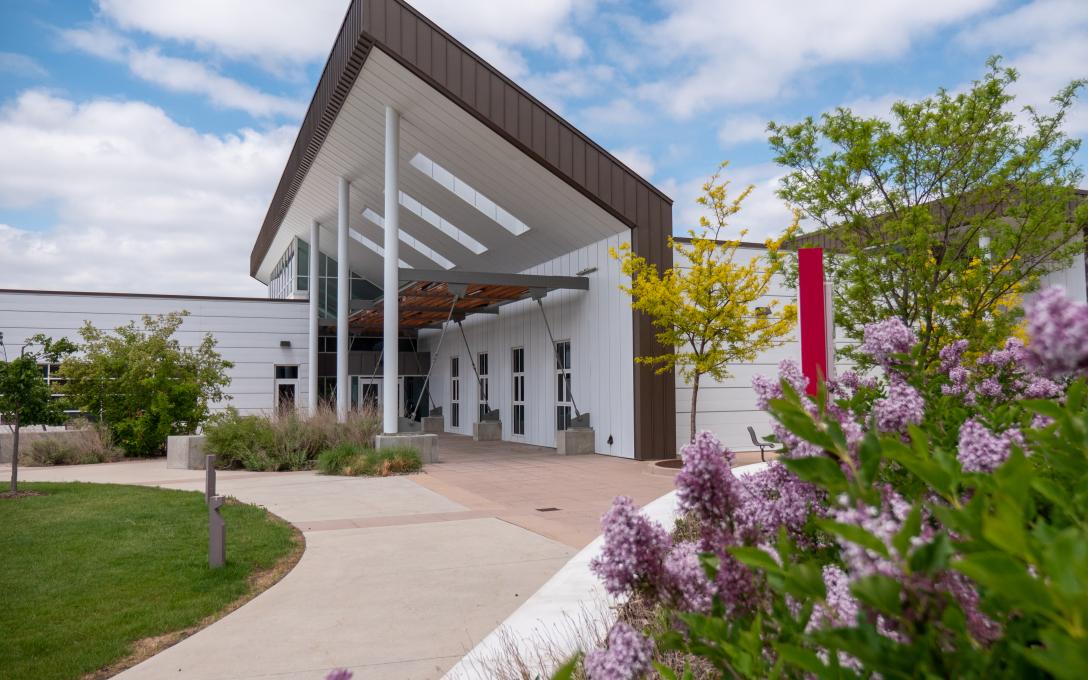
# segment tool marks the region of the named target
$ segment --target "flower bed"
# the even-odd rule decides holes
[[[964,357],[964,342],[942,348],[939,366],[926,366],[911,330],[892,319],[869,326],[861,350],[882,369],[880,377],[847,374],[807,396],[805,379],[791,362],[782,363],[779,381],[755,380],[761,404],[776,418],[775,433],[787,452],[761,472],[739,479],[729,468],[730,452],[705,431],[682,452],[684,466],[676,481],[680,507],[692,519],[684,531],[671,533],[641,515],[629,499],[619,498],[603,520],[605,548],[592,565],[608,591],[628,602],[605,644],[559,675],[582,674],[593,680],[643,677],[655,670],[664,677],[1085,677],[1088,673],[1088,408],[1088,307],[1047,289],[1028,308],[1029,345],[1014,340],[980,357]]]

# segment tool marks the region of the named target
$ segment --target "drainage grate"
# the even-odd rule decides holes
[[[542,512],[551,512],[560,510],[559,508],[555,507],[545,507],[541,508],[536,508],[537,511]]]

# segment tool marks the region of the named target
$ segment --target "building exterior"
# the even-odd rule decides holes
[[[662,268],[672,265],[666,239],[671,232],[672,200],[408,5],[398,0],[356,0],[349,8],[252,252],[251,273],[281,299],[309,296],[307,274],[328,263],[310,305],[313,396],[332,389],[342,409],[371,397],[382,405],[385,432],[403,428],[399,418],[423,415],[414,404],[441,406],[447,431],[467,433],[486,408],[499,409],[504,438],[551,446],[570,418],[589,413],[598,452],[637,458],[671,457],[675,452],[674,378],[634,364],[633,357],[653,351],[654,335],[649,319],[634,314],[619,287],[623,277],[607,249],[624,242]],[[323,361],[321,349],[336,350]]]
[[[271,413],[275,408],[308,401],[308,349],[307,307],[305,303],[249,298],[8,290],[0,290],[0,330],[3,334],[3,350],[11,359],[18,354],[28,338],[41,332],[54,339],[66,338],[79,343],[79,330],[87,321],[100,330],[110,330],[133,321],[139,323],[143,316],[185,311],[189,312],[175,336],[182,346],[196,347],[209,332],[217,339],[217,351],[234,366],[227,372],[231,381],[226,390],[231,399],[212,405],[215,411],[231,406],[243,413]],[[52,381],[54,367],[43,366],[47,380]]]

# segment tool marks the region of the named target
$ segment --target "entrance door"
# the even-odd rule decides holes
[[[295,408],[295,384],[287,384],[281,383],[277,385],[277,409],[281,411],[289,410]]]
[[[366,406],[377,409],[382,406],[383,398],[383,387],[384,379],[367,376],[351,376],[351,402],[352,408],[357,409]],[[403,396],[403,376],[398,381],[398,415],[403,415],[405,411]]]
[[[278,411],[293,410],[296,406],[299,373],[297,365],[276,365],[274,376],[274,408]]]

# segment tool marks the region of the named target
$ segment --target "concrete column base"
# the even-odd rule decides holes
[[[429,434],[440,434],[444,432],[444,417],[440,415],[436,416],[426,416],[421,419],[422,425],[422,432]]]
[[[486,421],[484,422],[477,422],[473,424],[473,437],[474,441],[499,441],[502,437],[502,426],[500,421]]]
[[[562,455],[578,455],[595,453],[595,431],[590,428],[565,429],[557,432],[557,454]]]
[[[376,436],[376,449],[407,447],[415,449],[418,453],[422,463],[426,464],[439,462],[438,445],[438,436],[434,434],[407,433],[399,434],[380,434]]]
[[[205,466],[205,456],[204,447],[206,438],[202,435],[183,435],[179,436],[169,436],[167,443],[167,469],[203,470]]]

